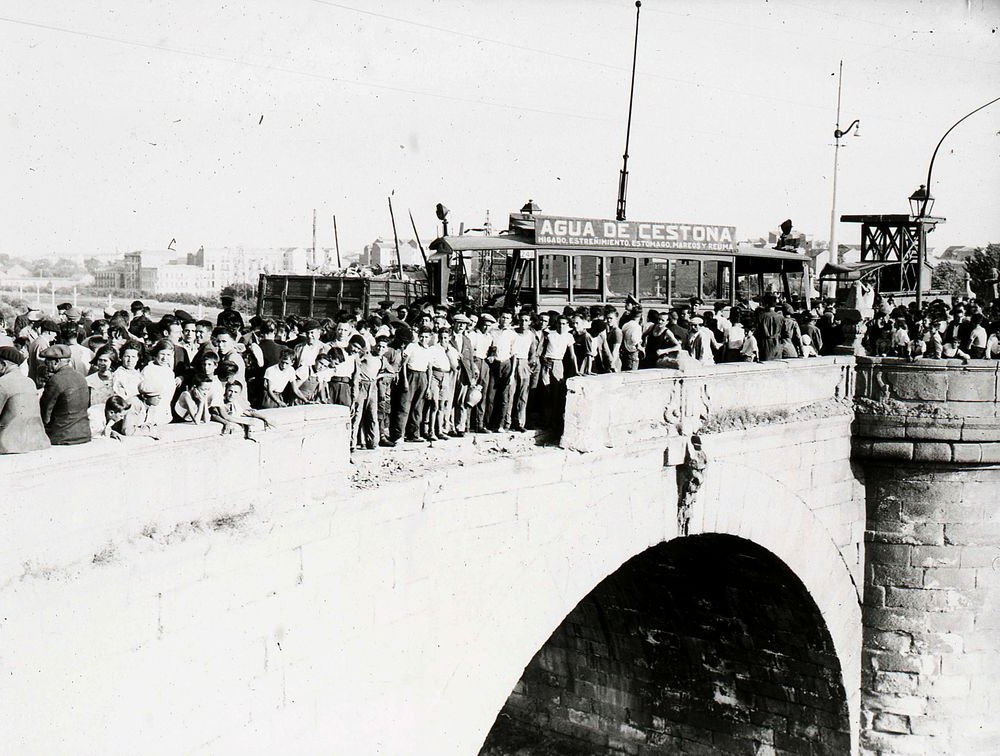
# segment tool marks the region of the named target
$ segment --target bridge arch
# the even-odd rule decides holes
[[[724,754],[781,752],[842,755],[850,749],[849,717],[839,661],[818,608],[790,569],[769,552],[747,540],[728,535],[702,534],[663,542],[632,558],[593,589],[569,614],[531,660],[493,726],[481,752],[485,756],[506,756],[524,752],[569,754],[634,753],[643,745],[652,754],[688,751]]]
[[[593,534],[593,540],[583,541],[579,532],[548,536],[535,561],[522,562],[515,574],[503,574],[508,589],[490,588],[497,599],[470,654],[457,666],[452,684],[477,700],[479,705],[466,707],[470,727],[480,727],[474,748],[484,741],[504,703],[517,686],[525,668],[564,621],[602,581],[645,552],[704,536],[733,537],[733,543],[746,543],[745,553],[769,562],[776,573],[785,567],[801,588],[797,595],[816,607],[813,625],[821,628],[837,661],[838,682],[844,697],[849,725],[844,727],[853,750],[859,715],[860,643],[861,624],[860,603],[851,571],[822,521],[788,485],[752,468],[719,460],[709,465],[704,485],[692,511],[690,538],[678,538],[676,519],[676,469],[666,466],[657,477],[633,482],[631,493],[617,489],[616,501],[628,500],[628,507],[612,506],[600,500],[609,493],[600,486],[580,486],[580,496],[573,504],[590,523],[582,532]]]

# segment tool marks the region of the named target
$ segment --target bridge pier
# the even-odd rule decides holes
[[[865,469],[867,516],[863,620],[862,753],[994,754],[1000,739],[1000,689],[995,682],[1000,670],[1000,426],[997,362],[916,361],[859,357],[854,453]]]

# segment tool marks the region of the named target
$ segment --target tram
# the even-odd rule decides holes
[[[507,231],[493,236],[465,235],[440,237],[430,244],[433,253],[427,261],[430,290],[438,299],[467,300],[479,306],[530,304],[543,311],[571,305],[622,304],[633,299],[645,305],[681,305],[698,298],[706,309],[718,302],[732,305],[739,301],[757,300],[766,293],[780,294],[786,301],[809,303],[808,257],[801,252],[759,247],[736,243],[734,226],[609,220],[540,215],[512,212]]]

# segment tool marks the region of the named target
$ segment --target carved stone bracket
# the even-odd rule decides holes
[[[663,416],[669,435],[690,436],[696,433],[708,418],[711,410],[711,397],[706,383],[696,383],[697,389],[685,385],[685,381],[682,379],[674,382]]]
[[[704,481],[704,477],[708,462],[707,456],[702,447],[701,440],[698,435],[692,435],[688,441],[685,459],[683,463],[676,468],[678,497],[677,510],[677,517],[678,535],[683,536],[688,536],[691,512],[698,493]]]

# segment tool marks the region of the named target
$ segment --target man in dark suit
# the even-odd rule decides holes
[[[90,400],[90,391],[85,377],[71,367],[71,353],[68,345],[56,344],[44,350],[40,355],[45,359],[48,376],[40,402],[41,416],[50,442],[54,445],[72,445],[90,442],[91,438],[88,411]]]

